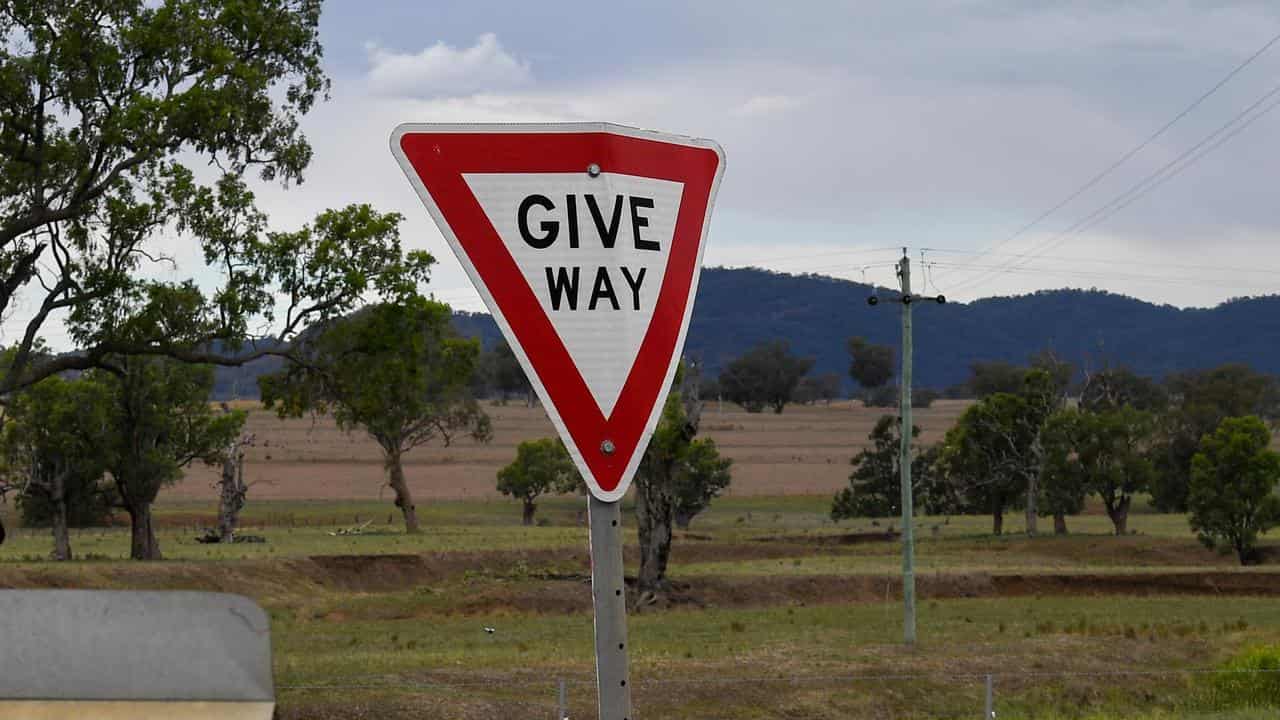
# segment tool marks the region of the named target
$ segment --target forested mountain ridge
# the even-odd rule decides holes
[[[972,362],[994,360],[1024,363],[1031,354],[1047,349],[1081,369],[1123,365],[1149,377],[1232,362],[1244,363],[1264,372],[1280,374],[1280,295],[1231,300],[1213,308],[1180,309],[1103,291],[1063,289],[1010,297],[992,297],[968,303],[920,303],[914,314],[916,364],[914,381],[922,387],[942,388],[965,381]],[[835,372],[847,378],[846,339],[859,334],[874,343],[899,345],[900,319],[897,304],[867,305],[872,286],[820,275],[793,275],[757,269],[708,268],[703,270],[685,352],[702,359],[711,377],[730,360],[760,342],[786,339],[795,353],[815,357],[814,373]],[[488,314],[455,312],[454,325],[463,335],[481,337],[487,349],[500,339],[496,325]],[[240,393],[257,390],[251,383],[239,382]],[[895,293],[880,287],[879,296],[892,297]],[[237,374],[256,374],[251,367]]]
[[[971,362],[990,360],[1024,363],[1031,354],[1045,349],[1081,368],[1125,365],[1144,375],[1161,376],[1171,372],[1241,361],[1263,372],[1280,373],[1280,297],[1270,296],[1231,301],[1210,309],[1181,309],[1102,291],[1062,289],[1011,297],[992,297],[969,303],[921,303],[914,309],[915,377],[918,385],[939,388],[965,381]],[[760,270],[704,270],[688,340],[688,350],[702,355],[713,370],[758,342],[781,337],[791,342],[793,352],[816,357],[814,372],[847,372],[846,337],[860,335],[875,343],[899,345],[900,319],[897,304],[868,305],[866,299],[874,290],[866,285],[827,277],[787,275]],[[894,296],[892,292],[880,289],[881,296]]]

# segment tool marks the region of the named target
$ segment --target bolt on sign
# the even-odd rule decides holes
[[[472,280],[523,367],[594,496],[611,503],[624,495],[661,413],[683,347],[698,281],[712,205],[724,167],[723,151],[713,142],[600,123],[578,124],[490,125],[404,124],[391,137],[391,150]]]

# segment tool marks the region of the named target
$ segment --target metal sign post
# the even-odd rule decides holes
[[[626,597],[623,568],[620,502],[604,502],[591,495],[588,500],[589,506],[590,543],[597,679],[599,694],[599,720],[630,720],[631,702],[627,654]]]

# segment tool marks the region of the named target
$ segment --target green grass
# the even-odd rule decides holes
[[[719,610],[680,610],[631,617],[632,671],[638,704],[654,717],[700,717],[700,703],[711,702],[725,718],[771,717],[787,706],[807,717],[859,717],[880,707],[894,717],[973,717],[981,701],[982,673],[997,673],[1001,717],[1128,717],[1138,711],[1176,712],[1190,701],[1195,677],[1180,674],[1140,677],[1051,676],[1054,672],[1094,673],[1112,670],[1174,670],[1218,664],[1241,643],[1280,639],[1280,604],[1264,599],[1219,600],[1202,598],[1056,599],[1004,599],[930,602],[920,610],[919,645],[913,652],[899,645],[898,605],[890,604]],[[306,615],[274,613],[278,683],[305,686],[346,682],[386,685],[386,696],[397,697],[404,682],[461,684],[484,678],[490,687],[525,688],[523,697],[552,691],[557,676],[589,686],[593,640],[589,615],[514,614],[464,618],[441,615],[341,622],[323,619],[329,612],[358,609],[340,604],[313,608]],[[1225,615],[1230,622],[1207,624],[1202,618]],[[834,709],[851,714],[803,714]],[[397,597],[405,609],[413,605],[409,597]],[[764,701],[770,714],[753,714]],[[1045,715],[1042,708],[1071,708]]]

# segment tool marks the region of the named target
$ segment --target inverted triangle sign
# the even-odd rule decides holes
[[[594,497],[611,503],[624,496],[660,416],[681,354],[696,292],[712,205],[723,170],[723,151],[713,142],[599,123],[584,124],[490,125],[409,124],[398,126],[391,138],[392,151],[476,287],[529,378]]]

